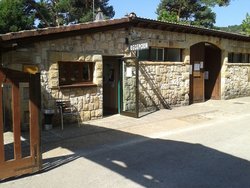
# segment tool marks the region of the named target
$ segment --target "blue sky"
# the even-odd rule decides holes
[[[135,12],[139,17],[143,17],[152,19],[156,19],[157,15],[155,14],[156,10],[157,7],[160,2],[160,0],[109,0],[109,4],[113,6],[115,10],[116,14],[115,13],[115,18],[119,18],[124,17],[125,13]],[[213,10],[216,14],[216,26],[220,26],[237,25],[241,24],[242,20],[245,19],[247,11],[249,14],[250,12],[250,0],[231,0],[230,6],[226,7],[217,7],[213,8]]]

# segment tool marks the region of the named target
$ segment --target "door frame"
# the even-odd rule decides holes
[[[115,91],[116,95],[116,99],[115,103],[117,103],[117,113],[120,114],[121,104],[121,60],[123,56],[119,55],[115,55],[113,56],[103,56],[103,75],[105,70],[104,69],[105,63],[108,63],[108,59],[112,60],[112,63],[117,63],[116,72],[115,78],[117,78],[117,82],[116,80],[115,85],[116,90]],[[104,84],[104,79],[103,82],[103,102],[105,98],[104,89],[105,91]],[[104,113],[104,101],[103,103],[103,115]],[[115,112],[114,114],[116,114]]]
[[[217,95],[215,99],[220,99],[221,93],[220,87],[221,85],[221,65],[222,67],[221,59],[221,49],[215,45],[211,43],[207,42],[199,42],[190,46],[190,78],[190,89],[189,96],[190,96],[189,100],[189,104],[191,104],[199,102],[205,102],[203,101],[207,100],[205,94],[206,96],[206,85],[205,81],[206,77],[205,73],[206,71],[206,64],[208,64],[206,57],[206,44],[212,45],[216,50],[220,51],[219,55],[220,57],[218,57],[220,62],[218,64],[219,67],[217,67],[219,72],[218,73],[217,81],[216,82],[213,87],[215,88],[219,88],[218,94]],[[203,89],[202,93],[203,92],[202,96],[200,100],[194,100],[196,92],[195,91],[195,90],[197,86],[194,81],[195,75],[195,68],[194,66],[195,62],[200,62],[201,65],[202,63],[202,67],[200,70],[200,82],[202,82],[200,87],[204,88]],[[197,50],[195,50],[196,46],[200,51],[201,52],[197,53]]]
[[[121,79],[120,77],[121,82],[121,86],[120,105],[120,114],[126,116],[137,118],[139,117],[139,62],[137,58],[135,57],[123,57],[122,60],[122,64],[120,73]],[[127,62],[131,62],[129,61],[134,61],[135,65],[135,89],[134,93],[135,97],[135,109],[133,112],[129,111],[124,111],[123,108],[124,110],[123,104],[124,106],[123,99],[124,91],[123,87],[124,79],[125,74],[124,76],[125,71],[124,68]]]
[[[103,67],[104,67],[104,57],[115,58],[117,59],[117,61],[119,69],[119,78],[117,84],[117,92],[118,98],[117,96],[118,109],[118,113],[122,115],[131,117],[138,118],[139,116],[139,62],[137,58],[135,57],[124,57],[119,55],[115,55],[113,56],[103,56]],[[128,61],[132,61],[135,62],[135,88],[134,92],[135,100],[135,109],[133,112],[129,111],[124,111],[123,104],[124,106],[123,99],[124,91],[123,86],[124,80],[123,80],[125,75],[124,74],[124,66]],[[103,72],[104,72],[104,68],[103,68]],[[104,95],[103,98],[104,100]]]
[[[40,170],[42,163],[40,135],[40,120],[39,116],[41,107],[40,102],[41,95],[40,78],[40,74],[31,74],[9,69],[5,68],[0,68],[0,127],[0,180],[8,178],[36,172]],[[11,84],[12,88],[12,114],[14,145],[14,159],[9,160],[5,161],[4,137],[3,135],[4,133],[2,101],[2,94],[3,90],[2,85],[5,83]],[[29,82],[29,106],[30,118],[29,122],[30,136],[30,155],[26,157],[22,157],[21,134],[21,118],[20,105],[19,82]]]

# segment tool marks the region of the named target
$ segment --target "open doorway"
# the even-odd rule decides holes
[[[220,74],[221,68],[221,50],[213,44],[202,42],[204,43],[199,43],[191,46],[190,51],[190,60],[192,68],[192,73],[190,76],[190,103],[202,102],[209,99],[221,99],[221,78]]]
[[[103,114],[104,116],[116,114],[120,112],[120,67],[121,57],[119,56],[104,56],[103,59]]]

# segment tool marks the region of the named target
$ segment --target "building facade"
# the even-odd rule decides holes
[[[33,73],[39,72],[41,77],[41,99],[42,109],[56,109],[56,100],[69,100],[71,104],[76,107],[80,122],[101,118],[105,115],[118,113],[138,117],[162,108],[170,108],[174,106],[181,106],[212,99],[221,100],[245,96],[250,96],[250,37],[219,31],[184,25],[157,21],[140,18],[134,16],[113,20],[109,20],[61,27],[11,33],[0,36],[1,54],[1,65],[6,68]],[[29,86],[23,84],[24,89]]]

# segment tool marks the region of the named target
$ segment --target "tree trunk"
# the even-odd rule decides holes
[[[181,8],[178,9],[177,18],[177,22],[181,21],[180,20],[181,10]]]

